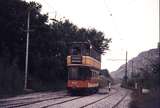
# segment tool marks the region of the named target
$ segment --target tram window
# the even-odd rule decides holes
[[[87,45],[85,48],[85,55],[88,56],[90,55],[90,49]]]
[[[95,77],[99,76],[98,75],[96,71],[95,73]]]
[[[68,73],[68,78],[74,80],[78,78],[78,68],[75,67],[73,68],[74,67],[68,69],[69,73],[68,71],[69,75]]]
[[[89,51],[90,50],[86,48],[82,48],[82,55],[89,56],[90,55]]]
[[[92,72],[92,77],[96,76],[95,75],[95,72],[93,70]]]
[[[92,71],[92,77],[97,77],[99,75],[97,71],[93,70]]]
[[[72,49],[69,49],[68,51],[68,55],[71,55],[72,53]]]
[[[86,56],[89,56],[90,54],[90,53],[89,49],[86,49]]]
[[[96,72],[94,72],[94,77],[96,77]]]
[[[92,73],[89,69],[81,68],[79,70],[79,79],[84,80],[89,79],[91,77]]]
[[[71,67],[73,68],[69,68],[68,71],[68,78],[71,80],[86,80],[91,78],[92,74],[92,73],[89,69],[85,68]]]
[[[80,55],[81,53],[81,52],[80,48],[76,47],[74,48],[72,48],[72,55]]]

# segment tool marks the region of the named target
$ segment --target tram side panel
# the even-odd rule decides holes
[[[97,68],[100,68],[100,62],[98,65],[98,62],[90,57],[87,57],[83,56],[82,64],[72,64],[71,61],[72,61],[71,58],[73,57],[69,56],[67,57],[68,61],[67,59],[68,67],[68,79],[67,88],[70,89],[78,90],[79,89],[97,89],[99,85],[98,81],[99,77],[99,72],[101,70]]]

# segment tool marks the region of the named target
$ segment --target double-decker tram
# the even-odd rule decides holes
[[[74,42],[69,45],[70,46],[68,52],[67,60],[68,74],[68,78],[67,87],[68,91],[72,93],[76,91],[95,92],[98,90],[99,83],[99,74],[101,67],[101,55],[99,51],[94,48],[96,47],[92,46],[89,42]]]

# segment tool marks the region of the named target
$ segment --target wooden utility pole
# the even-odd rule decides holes
[[[159,36],[158,48],[159,56],[158,58],[159,58],[158,62],[159,65],[160,64],[160,39],[160,35]],[[159,66],[158,68],[160,72],[160,65]],[[160,79],[160,75],[159,73],[159,77]],[[160,84],[160,80],[159,78],[159,82]]]
[[[131,61],[132,65],[131,77],[133,78],[134,74],[133,65],[134,61],[133,60]]]
[[[28,75],[28,58],[29,44],[29,37],[30,33],[29,35],[30,31],[30,9],[28,10],[27,19],[27,33],[26,46],[26,53],[25,66],[25,78],[24,85],[24,89],[27,89],[27,85]]]
[[[127,78],[128,80],[127,73],[128,69],[127,64],[127,60],[128,52],[126,50],[126,63],[125,74],[124,79],[125,77],[125,82],[127,85]]]

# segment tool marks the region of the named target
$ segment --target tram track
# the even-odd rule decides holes
[[[126,98],[129,93],[128,91],[116,104],[111,108],[115,108],[118,107],[119,104]]]
[[[129,91],[128,91],[122,95],[122,97],[116,103],[113,102],[113,103],[107,102],[107,100],[106,99],[108,99],[108,97],[114,96],[113,95],[107,96],[103,98],[93,102],[92,103],[89,103],[79,108],[95,108],[96,105],[97,107],[104,107],[104,106],[108,108],[118,108],[122,101],[128,96],[129,93]],[[118,92],[117,93],[113,93],[114,95],[118,94]],[[107,102],[107,104],[105,104],[104,102]],[[98,102],[100,102],[99,104]],[[102,105],[100,105],[102,103]],[[110,100],[111,98],[109,99]],[[116,99],[115,99],[116,100]],[[100,101],[101,101],[101,102]],[[114,104],[113,104],[114,103]]]
[[[114,89],[117,91],[115,92],[110,94],[102,98],[92,102],[84,105],[79,108],[84,108],[91,105],[96,103],[107,98],[116,94],[117,92],[118,94],[118,90]]]
[[[41,102],[55,99],[59,99],[67,97],[69,95],[62,95],[64,96],[53,97],[49,97],[51,98],[37,100],[29,102],[22,102],[24,103],[21,102],[12,104],[0,105],[0,108],[14,108],[12,107],[16,108],[14,107],[20,107],[29,105]]]
[[[42,92],[38,93],[35,93],[27,95],[23,95],[19,97],[13,97],[8,99],[6,98],[7,99],[3,98],[5,99],[0,99],[0,104],[2,104],[8,102],[20,101],[24,100],[33,99],[44,97],[50,96],[53,95],[62,94],[63,93],[63,94],[67,92],[65,91],[59,91],[57,92],[51,92],[47,93],[46,91],[46,93],[44,92],[40,93]],[[63,92],[61,93],[59,92]]]
[[[34,97],[28,97],[20,99],[7,100],[0,101],[1,105],[2,104],[7,102],[8,103],[16,101],[16,102],[19,101],[23,101],[33,99],[41,98],[44,97],[42,98],[52,95],[50,94],[44,94],[46,95],[42,95]]]
[[[78,99],[79,99],[87,96],[80,96],[82,97],[78,97],[71,99],[60,102],[52,104],[45,106],[39,108],[47,108],[52,106],[61,104],[72,101]]]
[[[72,99],[60,102],[52,104],[45,106],[39,108],[46,108],[51,107],[65,103],[75,101],[73,100],[77,100],[83,98],[90,97],[91,95],[87,96],[83,96]],[[115,89],[115,92],[112,93],[104,97],[93,102],[92,102],[78,108],[83,108],[90,105],[102,100],[108,97],[113,95],[119,91]],[[94,94],[92,95],[96,95],[98,94]]]

